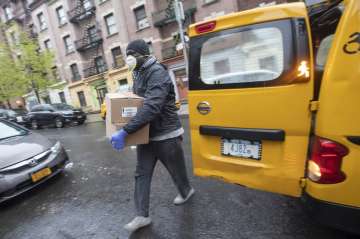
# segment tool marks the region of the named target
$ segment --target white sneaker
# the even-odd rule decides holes
[[[178,194],[174,200],[173,202],[175,205],[179,205],[183,204],[187,201],[194,195],[195,191],[192,187],[185,199],[180,195],[182,194]]]
[[[137,216],[129,223],[124,226],[124,229],[130,232],[133,232],[143,227],[147,226],[151,224],[151,218],[149,217]]]

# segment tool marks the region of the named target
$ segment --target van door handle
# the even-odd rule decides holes
[[[225,127],[211,126],[201,125],[199,129],[201,135],[216,136],[233,139],[253,140],[257,140],[259,141],[263,140],[278,141],[285,141],[285,131],[281,129],[270,129],[248,128],[233,128]]]
[[[360,145],[360,136],[348,136],[347,139],[351,142],[355,144]]]

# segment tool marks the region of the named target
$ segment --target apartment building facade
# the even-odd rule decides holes
[[[26,9],[26,1],[18,1],[14,2],[9,0],[0,0],[0,42],[9,45],[14,51],[13,58],[19,57],[16,49],[19,39],[18,33],[19,29],[23,29],[31,20]],[[7,108],[20,108],[25,106],[25,102],[23,97],[19,96],[8,100],[8,102],[0,102],[0,107]]]
[[[111,92],[128,90],[133,83],[124,61],[126,46],[132,40],[142,38],[148,43],[152,53],[161,62],[166,65],[176,88],[177,96],[180,101],[186,102],[188,85],[183,54],[183,47],[180,42],[178,28],[172,6],[173,0],[129,0],[123,1],[113,0],[7,0],[13,4],[23,3],[31,16],[27,26],[36,32],[40,47],[54,52],[55,58],[54,72],[58,72],[59,82],[51,89],[43,93],[42,98],[44,102],[64,102],[83,108],[88,111],[98,111],[107,91]],[[192,23],[209,19],[230,13],[267,4],[273,4],[285,1],[257,0],[182,0],[186,17],[185,27]],[[7,10],[3,3],[0,13],[3,17]]]

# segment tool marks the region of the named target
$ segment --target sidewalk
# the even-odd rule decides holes
[[[87,117],[87,121],[85,122],[89,123],[100,122],[104,121],[101,117],[99,113],[94,113],[96,114],[88,114]],[[188,104],[183,104],[185,105],[181,105],[181,107],[179,111],[178,112],[179,115],[182,116],[187,116],[189,113]]]
[[[98,122],[105,121],[101,118],[100,113],[96,113],[94,114],[87,114],[87,118],[86,123],[89,123]]]

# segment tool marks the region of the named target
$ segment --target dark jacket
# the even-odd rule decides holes
[[[133,86],[133,92],[138,95],[145,98],[143,106],[124,128],[125,131],[130,134],[135,132],[150,122],[150,138],[166,134],[176,130],[182,127],[180,121],[175,103],[176,97],[173,83],[165,67],[161,64],[157,62],[156,58],[150,56],[140,68],[139,70],[133,72],[134,83]]]

